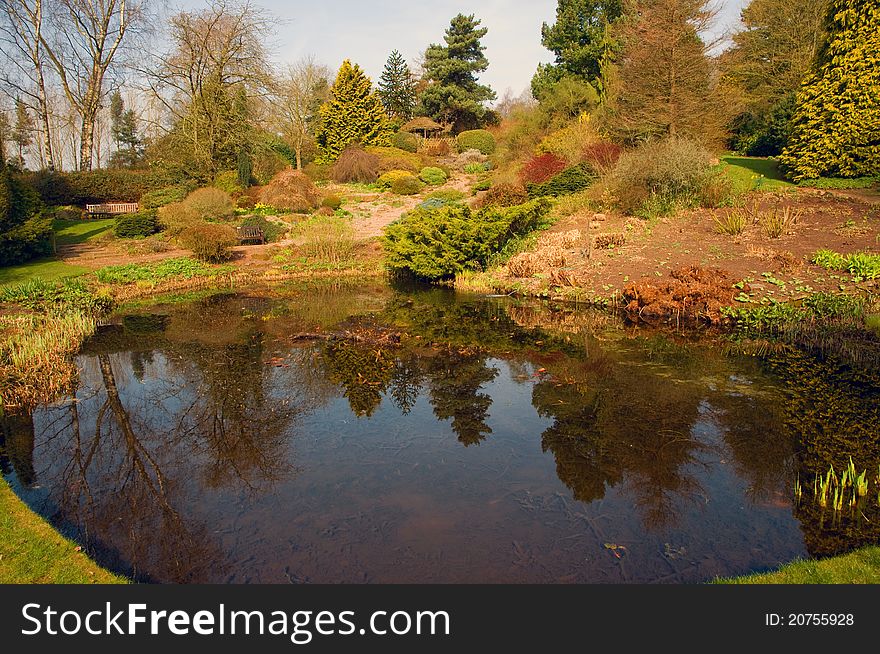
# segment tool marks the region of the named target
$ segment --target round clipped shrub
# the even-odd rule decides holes
[[[412,175],[407,175],[409,176],[396,178],[392,184],[391,189],[394,194],[407,196],[419,194],[424,189],[424,185],[419,179]]]
[[[438,167],[424,167],[419,176],[422,181],[432,186],[440,186],[444,184],[448,181],[448,175],[444,170]]]
[[[415,178],[414,174],[407,170],[392,170],[385,173],[377,179],[377,184],[378,186],[385,189],[391,189],[396,180],[404,178]]]
[[[126,214],[118,217],[114,226],[114,233],[118,238],[125,239],[145,238],[160,231],[160,227],[155,211],[143,211],[138,213]]]
[[[200,220],[217,221],[229,220],[234,214],[235,206],[229,194],[219,189],[210,187],[196,190],[187,196],[182,204],[194,213]]]
[[[320,194],[317,188],[308,176],[301,172],[291,169],[287,169],[277,174],[267,186],[260,192],[260,202],[278,209],[282,209],[297,213],[308,213],[317,208],[320,202]]]
[[[336,183],[362,183],[367,184],[375,182],[379,174],[380,162],[378,155],[366,152],[360,145],[351,145],[342,153],[330,170],[330,176]]]
[[[495,152],[496,146],[496,142],[494,136],[486,130],[473,130],[462,132],[457,136],[456,141],[459,152],[464,152],[468,150],[475,149],[485,155],[489,155]]]
[[[416,153],[419,148],[419,138],[414,134],[407,132],[398,132],[393,136],[392,143],[393,147],[412,153]]]
[[[236,232],[231,226],[201,222],[189,226],[181,232],[178,238],[181,245],[192,252],[194,256],[200,260],[211,263],[221,263],[232,259],[232,248],[239,243]]]
[[[508,207],[518,206],[529,201],[529,196],[524,186],[503,183],[490,188],[485,195],[478,200],[475,204],[476,209],[489,206]]]
[[[342,200],[339,196],[335,195],[328,195],[323,198],[321,202],[321,206],[329,208],[335,211],[341,208],[342,204]]]

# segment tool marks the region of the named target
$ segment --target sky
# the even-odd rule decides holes
[[[432,43],[441,43],[451,18],[459,13],[474,14],[489,31],[483,42],[490,65],[480,80],[489,84],[501,97],[508,88],[516,95],[528,88],[538,63],[552,61],[553,55],[542,47],[540,35],[542,22],[555,22],[556,0],[433,0],[429,3],[410,0],[252,0],[279,18],[276,39],[276,60],[283,65],[310,55],[335,71],[346,57],[359,64],[376,83],[390,52],[397,48],[411,63]],[[719,9],[717,30],[721,32],[737,24],[741,9],[749,0],[713,0]],[[184,0],[183,7],[196,8],[203,4],[195,0]]]

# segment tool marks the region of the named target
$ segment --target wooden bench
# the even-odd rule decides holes
[[[133,213],[137,213],[139,209],[138,203],[109,203],[103,204],[86,205],[86,215],[88,219],[108,218],[114,216]]]
[[[260,244],[265,244],[265,235],[263,230],[259,227],[247,226],[238,227],[238,235],[240,243],[243,244],[250,242],[256,242]]]

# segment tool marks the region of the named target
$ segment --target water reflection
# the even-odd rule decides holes
[[[604,315],[499,301],[468,301],[444,291],[396,292],[383,288],[314,288],[279,293],[215,295],[130,313],[102,331],[83,348],[77,397],[2,422],[0,464],[27,501],[85,544],[104,563],[142,579],[169,582],[246,581],[693,581],[773,566],[807,552],[820,554],[877,537],[873,527],[855,526],[829,544],[824,525],[809,507],[790,505],[792,479],[812,464],[841,456],[819,436],[828,424],[803,408],[822,394],[858,397],[841,409],[862,440],[878,421],[875,382],[860,377],[858,392],[835,371],[820,371],[800,386],[797,365],[786,376],[787,364],[725,357],[718,348],[656,334],[626,331]]]

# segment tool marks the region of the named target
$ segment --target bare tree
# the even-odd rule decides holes
[[[96,120],[105,92],[105,80],[115,63],[126,35],[136,29],[144,19],[143,2],[136,0],[59,0],[52,13],[53,31],[52,38],[43,31],[40,41],[59,78],[68,101],[76,110],[80,118],[79,168],[86,171],[92,169]]]
[[[284,137],[294,149],[297,169],[301,170],[303,166],[303,151],[307,143],[313,139],[313,130],[320,106],[328,96],[331,81],[331,71],[325,66],[315,63],[314,58],[307,58],[289,67],[281,77],[275,81],[272,105],[275,110],[279,128]]]
[[[45,53],[43,45],[44,15],[42,0],[0,0],[0,40],[9,47],[6,59],[7,66],[3,78],[3,82],[14,89],[20,95],[25,95],[31,100],[36,113],[41,134],[40,145],[40,159],[48,170],[55,170],[55,164],[49,120],[49,113],[45,72]]]

